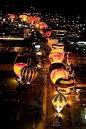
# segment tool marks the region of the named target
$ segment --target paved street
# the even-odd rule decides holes
[[[45,128],[49,129],[53,129],[52,123],[58,120],[56,119],[54,114],[57,113],[57,112],[52,104],[52,102],[51,101],[53,96],[59,93],[56,92],[56,90],[54,84],[52,84],[52,83],[49,76],[49,65],[46,65],[44,71],[45,69],[45,73],[46,73],[44,77],[44,91],[45,95],[44,93],[43,104],[43,108],[44,114],[42,118],[42,120],[39,125],[38,127],[44,127],[43,126],[45,123]],[[78,111],[78,110],[82,110],[83,108],[84,107],[79,107],[79,103],[81,102],[78,102],[78,99],[80,99],[80,94],[78,91],[77,93],[73,92],[72,93],[68,95],[67,94],[68,102],[70,105],[70,107],[67,107],[65,106],[60,113],[61,119],[62,117],[62,122],[61,127],[64,129],[68,128],[69,129],[75,129],[80,127],[80,129],[84,129],[83,124],[80,123],[83,123],[83,118],[82,120],[81,115]],[[79,120],[80,124],[78,122]],[[79,119],[78,117],[79,114]],[[82,92],[84,92],[83,90]],[[84,124],[86,124],[85,122]],[[40,128],[36,128],[38,129]]]

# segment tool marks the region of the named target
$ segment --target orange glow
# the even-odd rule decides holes
[[[49,56],[49,60],[51,64],[54,63],[62,63],[62,62],[64,58],[64,54],[63,49],[54,49],[50,52]]]
[[[64,55],[60,54],[54,55],[56,54],[50,54],[49,57],[50,64],[51,62],[52,64],[55,63],[59,63],[63,61],[64,57]]]
[[[47,30],[48,26],[45,22],[40,22],[39,25],[40,29],[46,28]]]
[[[51,49],[53,50],[49,53],[53,54],[56,54],[61,53],[65,50],[58,48],[60,49]]]
[[[26,21],[28,17],[27,15],[21,15],[18,17],[24,21]]]
[[[38,22],[34,24],[35,28],[38,29],[39,29],[39,23]]]
[[[52,44],[55,42],[58,42],[58,39],[52,39],[48,38],[48,42],[47,42],[50,48],[51,46],[52,48]]]
[[[41,18],[40,17],[36,17],[28,16],[28,20],[31,22],[35,23],[36,22],[40,22]]]

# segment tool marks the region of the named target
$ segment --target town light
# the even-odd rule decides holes
[[[37,49],[40,49],[40,45],[35,45],[36,50]]]
[[[39,55],[42,55],[42,52],[38,52],[35,54]]]

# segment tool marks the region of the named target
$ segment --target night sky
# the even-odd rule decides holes
[[[5,2],[4,1],[6,0],[3,0],[3,3],[1,0],[0,3],[2,3],[4,6],[4,4],[8,4],[13,5],[13,4],[17,5],[21,5],[21,10],[23,10],[29,12],[29,6],[32,5],[36,8],[36,13],[37,11],[39,12],[46,13],[44,14],[51,13],[63,13],[68,15],[75,14],[80,14],[85,15],[86,11],[85,2],[81,1],[72,1],[74,0],[70,1],[68,1],[64,0],[66,1],[52,0],[44,0],[40,1],[34,0],[35,1],[31,0],[32,1],[27,0],[29,1],[25,0],[21,1],[19,0],[9,1],[9,0]],[[32,11],[34,11],[33,8]],[[9,9],[8,7],[7,9]],[[15,8],[16,10],[16,7]]]

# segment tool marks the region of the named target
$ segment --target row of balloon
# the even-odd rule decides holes
[[[21,19],[22,23],[23,21],[27,24],[28,24],[29,27],[30,25],[34,27],[37,31],[39,31],[40,34],[44,37],[50,37],[52,32],[48,27],[48,25],[44,22],[42,22],[40,17],[29,16],[25,14],[20,14],[19,17]],[[16,15],[14,14],[10,14],[9,17],[11,20],[12,22],[16,17]]]
[[[55,95],[52,99],[52,103],[55,108],[59,113],[67,103],[67,95],[71,93],[72,89],[73,91],[75,87],[74,80],[71,78],[69,78],[68,73],[64,64],[63,63],[65,62],[63,62],[65,55],[66,52],[64,50],[64,43],[60,42],[59,43],[57,39],[50,39],[49,37],[48,42],[49,48],[50,46],[52,50],[51,51],[49,55],[50,67],[49,69],[50,75],[51,80],[55,86],[56,90],[59,93]]]
[[[15,75],[16,74],[20,81],[25,82],[23,83],[29,84],[37,77],[38,73],[37,69],[35,67],[31,66],[29,66],[25,63],[15,63],[14,65],[14,69],[13,67],[14,71]]]
[[[36,22],[34,25],[35,28],[38,32],[39,30],[39,32],[43,37],[47,37],[47,38],[51,36],[52,32],[49,28],[47,24],[44,22]]]

